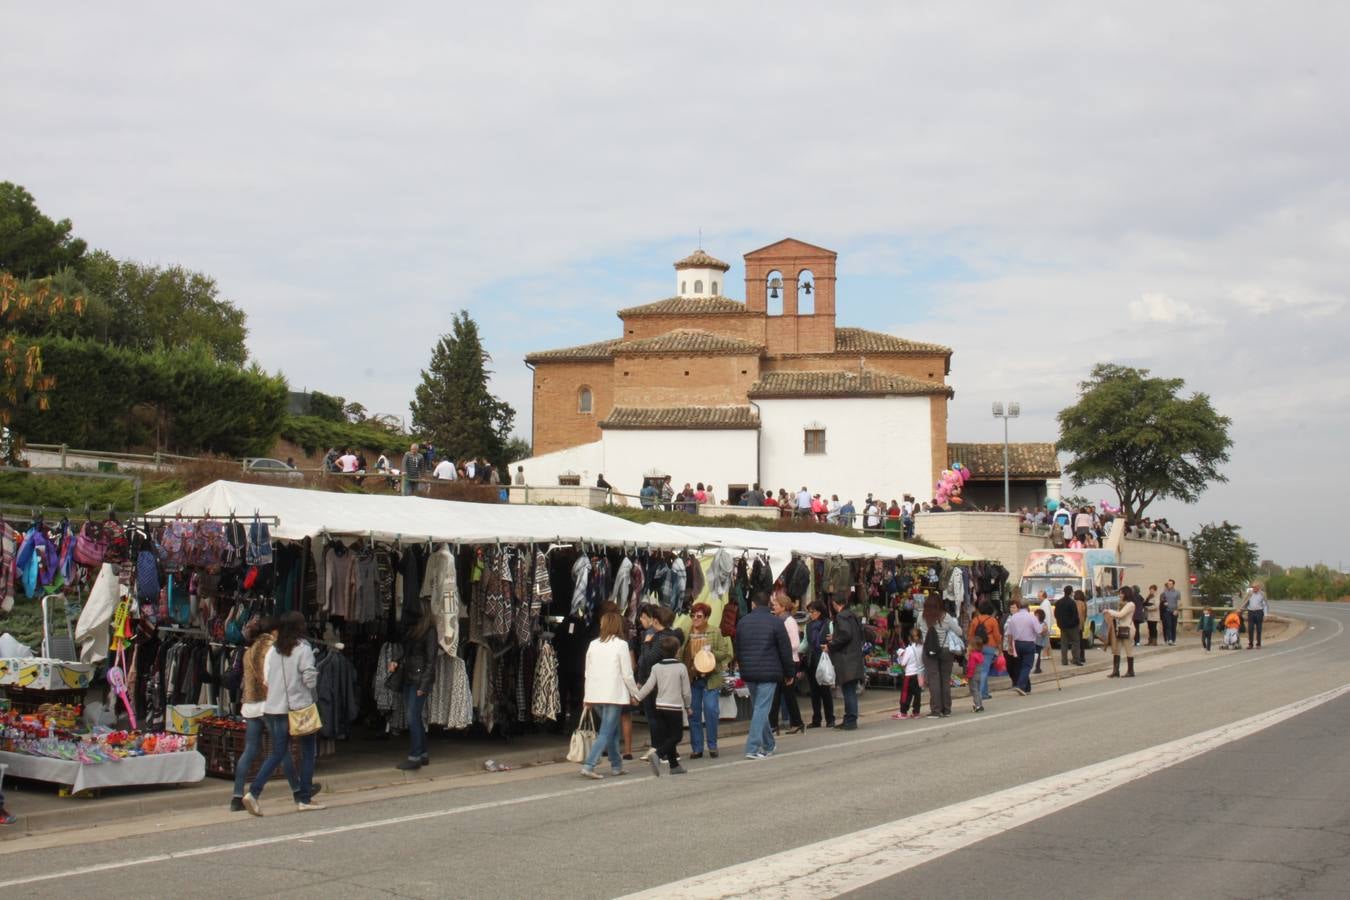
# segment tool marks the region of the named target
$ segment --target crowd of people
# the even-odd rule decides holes
[[[1112,522],[1118,517],[1118,510],[1106,507],[1100,509],[1090,506],[1047,505],[1033,509],[1023,506],[1017,511],[1021,518],[1021,530],[1032,534],[1047,527],[1056,546],[1074,549],[1100,547]],[[1125,520],[1125,536],[1179,541],[1182,537],[1163,519],[1142,518],[1137,520]]]

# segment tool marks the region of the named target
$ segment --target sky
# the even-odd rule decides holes
[[[1204,522],[1230,520],[1277,562],[1350,564],[1341,517],[1350,494],[1332,461],[1350,440],[1350,307],[1350,77],[1350,5],[1339,3],[861,3],[503,4],[362,4],[0,3],[7,45],[0,55],[0,177],[26,186],[49,216],[73,219],[79,236],[117,256],[205,271],[248,315],[251,357],[299,389],[317,389],[403,416],[434,342],[461,308],[474,316],[494,361],[493,389],[517,408],[519,433],[530,434],[528,352],[620,336],[616,310],[674,294],[673,262],[699,245],[732,264],[727,292],[743,298],[742,254],[788,235],[838,251],[838,322],[953,346],[951,440],[1001,441],[991,401],[1020,401],[1012,440],[1054,441],[1056,420],[1094,364],[1105,360],[1183,379],[1233,420],[1228,483],[1211,486],[1193,507],[1166,500],[1150,509],[1187,534]]]

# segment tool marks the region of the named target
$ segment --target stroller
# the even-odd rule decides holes
[[[1242,626],[1240,617],[1235,613],[1230,613],[1224,622],[1223,639],[1219,649],[1240,649],[1240,635]]]

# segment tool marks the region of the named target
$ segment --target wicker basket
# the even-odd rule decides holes
[[[246,743],[246,730],[236,727],[226,727],[221,720],[206,720],[200,726],[197,749],[206,759],[206,773],[211,776],[229,779],[234,779],[237,760],[243,755]],[[272,743],[270,735],[264,728],[260,751],[246,775],[246,780],[251,780],[255,777],[263,762],[270,755]],[[299,742],[291,741],[289,749],[293,763],[298,772],[301,762]],[[271,778],[284,777],[284,767],[278,766]]]

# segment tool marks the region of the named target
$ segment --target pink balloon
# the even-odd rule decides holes
[[[963,467],[960,471],[961,480],[964,484],[966,482],[970,479],[971,475],[969,468]]]

